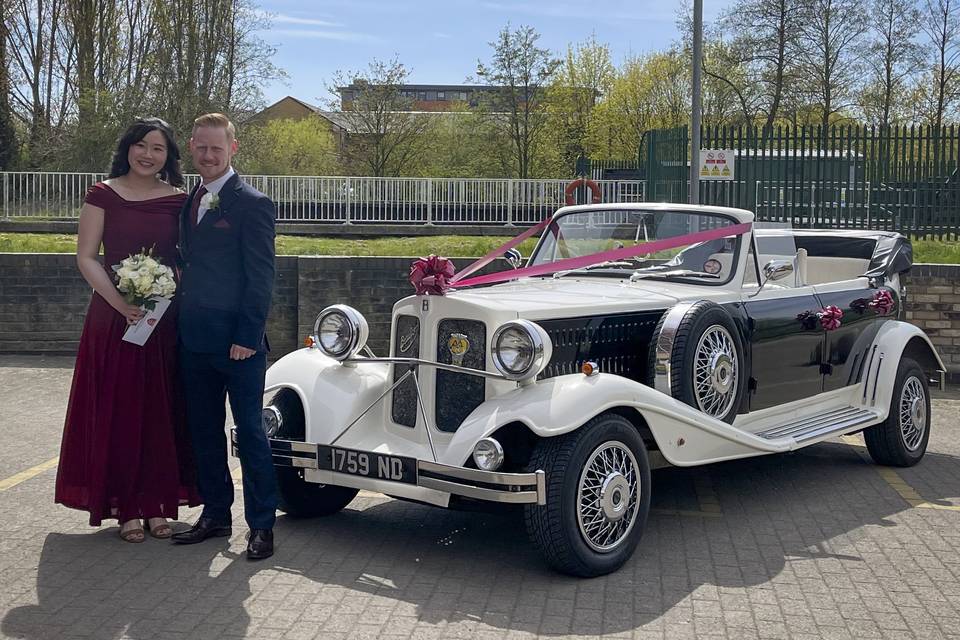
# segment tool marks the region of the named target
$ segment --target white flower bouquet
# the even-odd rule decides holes
[[[152,248],[128,257],[112,267],[117,277],[117,287],[129,304],[140,306],[147,312],[140,321],[129,327],[122,339],[142,346],[150,336],[156,324],[169,306],[176,288],[176,283],[172,269],[153,256]]]

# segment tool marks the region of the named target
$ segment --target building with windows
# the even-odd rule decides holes
[[[451,85],[429,84],[405,84],[398,87],[400,96],[410,102],[409,111],[442,111],[463,110],[467,107],[477,107],[483,95],[507,90],[508,88],[484,85]],[[349,110],[353,101],[359,92],[365,88],[360,84],[354,83],[348,86],[338,88],[341,100],[341,109]]]

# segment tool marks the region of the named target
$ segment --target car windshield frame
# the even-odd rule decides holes
[[[549,278],[569,275],[628,278],[636,274],[636,280],[664,281],[710,286],[728,285],[739,273],[744,232],[731,234],[734,244],[732,251],[722,251],[732,255],[729,272],[726,276],[716,279],[700,276],[680,275],[670,275],[668,271],[688,269],[681,263],[669,264],[685,251],[711,243],[725,243],[729,236],[718,241],[694,242],[683,246],[671,260],[645,267],[640,264],[630,266],[602,265],[604,259],[598,259],[597,264],[584,268],[565,270],[560,269]],[[526,264],[530,266],[547,264],[561,260],[566,257],[556,257],[537,261],[542,252],[558,246],[551,238],[563,233],[560,227],[564,219],[573,216],[595,215],[607,212],[612,213],[657,216],[672,215],[689,217],[694,216],[707,217],[722,220],[732,226],[738,225],[741,221],[731,215],[715,211],[694,211],[679,209],[627,209],[615,208],[605,209],[597,208],[574,210],[555,215],[542,233]],[[687,231],[658,238],[649,238],[648,242],[678,238],[693,232]],[[618,242],[612,236],[607,238],[597,237],[598,241]],[[610,248],[584,255],[601,255]]]

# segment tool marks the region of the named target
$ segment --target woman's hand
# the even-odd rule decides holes
[[[138,306],[129,304],[122,301],[119,306],[115,309],[126,318],[128,325],[133,325],[143,318],[144,314],[144,310]]]

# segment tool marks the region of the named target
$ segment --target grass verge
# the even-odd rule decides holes
[[[449,257],[471,257],[482,256],[509,240],[509,236],[494,236],[486,237],[464,236],[401,237],[395,238],[348,239],[317,237],[277,236],[276,246],[278,255],[376,256],[424,256],[432,253]],[[19,253],[72,253],[76,251],[76,235],[60,234],[0,233],[0,252]],[[914,263],[960,264],[960,242],[914,239],[913,243]],[[527,239],[518,248],[524,256],[529,256],[535,244],[535,239]]]

